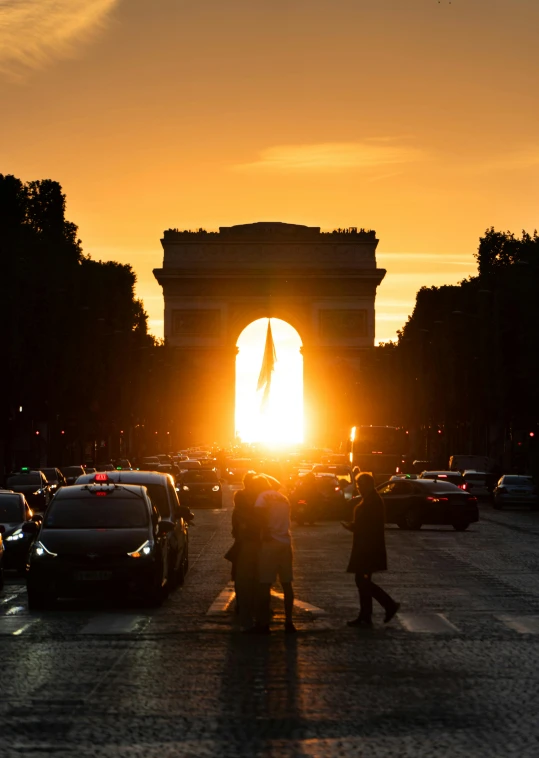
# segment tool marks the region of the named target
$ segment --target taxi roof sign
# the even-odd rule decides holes
[[[107,473],[96,473],[94,479],[95,482],[108,482],[109,480]]]

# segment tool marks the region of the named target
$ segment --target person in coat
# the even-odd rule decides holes
[[[362,498],[354,510],[354,522],[342,522],[343,526],[353,533],[353,546],[347,572],[355,574],[355,579],[359,594],[360,609],[358,617],[352,621],[347,622],[349,626],[372,626],[373,597],[385,610],[384,622],[388,624],[398,611],[400,604],[395,601],[380,587],[372,581],[372,573],[387,570],[387,561],[385,541],[385,522],[383,501],[375,488],[375,483],[372,475],[364,473],[358,476],[357,482]]]
[[[235,492],[234,499],[234,509],[232,515],[232,535],[235,541],[233,546],[225,557],[232,561],[232,576],[235,586],[237,610],[241,627],[245,630],[252,628],[255,610],[255,603],[258,586],[258,557],[261,539],[259,518],[253,507],[258,493],[253,489],[254,472],[248,472],[245,476],[243,482],[243,489]]]

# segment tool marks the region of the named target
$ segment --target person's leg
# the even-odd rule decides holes
[[[257,586],[255,612],[256,626],[264,629],[269,628],[270,620],[270,611],[271,583],[261,582]]]
[[[393,618],[400,608],[400,604],[396,602],[393,598],[380,587],[371,581],[371,594],[386,611],[384,623],[388,623]]]
[[[250,543],[246,543],[241,546],[237,560],[236,567],[236,578],[235,582],[236,592],[236,597],[239,608],[239,619],[242,627],[247,628],[252,627],[255,610],[255,595],[258,583],[257,578],[258,560],[257,545]]]
[[[372,613],[371,575],[360,572],[355,574],[356,584],[359,595],[360,609],[359,618],[368,623],[371,621]]]
[[[371,581],[370,584],[371,591],[371,595],[386,611],[393,608],[396,604],[389,594],[378,585]]]
[[[291,582],[281,582],[282,587],[284,596],[284,605],[285,617],[286,623],[292,623],[293,610],[294,600],[294,595],[293,586]]]

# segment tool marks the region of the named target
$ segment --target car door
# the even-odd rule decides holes
[[[385,517],[386,523],[399,523],[413,504],[413,490],[411,484],[405,481],[388,482],[379,492],[384,501],[386,515]]]

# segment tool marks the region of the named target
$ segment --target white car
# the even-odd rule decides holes
[[[488,473],[474,470],[465,470],[463,474],[466,482],[468,491],[475,496],[479,498],[490,498],[492,493],[489,487],[489,481],[490,475]]]
[[[533,509],[539,508],[539,500],[538,491],[531,476],[517,475],[505,475],[500,478],[494,492],[494,508],[500,509],[507,505],[513,504],[516,505],[523,504],[528,505]]]

